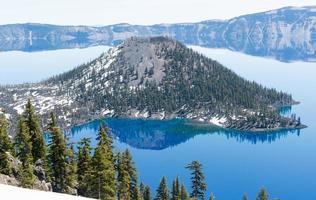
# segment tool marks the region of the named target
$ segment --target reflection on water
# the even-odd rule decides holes
[[[253,144],[262,143],[271,143],[275,141],[287,137],[288,134],[300,136],[300,130],[283,130],[271,132],[252,133],[240,132],[232,130],[227,130],[212,126],[193,123],[185,120],[179,119],[164,121],[154,120],[128,119],[108,118],[104,120],[96,120],[92,122],[72,128],[68,133],[68,136],[71,142],[76,142],[84,137],[82,134],[91,133],[87,136],[94,138],[99,127],[102,122],[105,122],[110,128],[114,138],[120,142],[127,144],[135,148],[140,149],[160,150],[175,146],[188,141],[197,135],[212,134],[220,135],[229,139],[233,139],[239,142],[245,142]]]

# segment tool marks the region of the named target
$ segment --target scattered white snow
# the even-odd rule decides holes
[[[224,117],[220,117],[222,118],[217,117],[213,117],[210,119],[210,123],[211,123],[217,126],[223,127],[224,123],[228,120]]]
[[[107,110],[103,110],[102,113],[103,116],[107,115],[115,113],[114,112],[114,110],[105,109]]]
[[[0,188],[1,200],[19,200],[23,199],[28,200],[28,199],[37,200],[88,200],[92,200],[93,199],[81,197],[58,193],[41,191],[28,189],[21,188],[13,186],[6,185],[0,184]]]
[[[24,111],[24,107],[23,109],[24,105],[23,103],[22,105],[20,104],[16,106],[12,109],[16,110],[19,115],[21,115]]]

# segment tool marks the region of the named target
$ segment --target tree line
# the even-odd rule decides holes
[[[14,177],[18,180],[21,187],[28,188],[33,188],[35,180],[39,178],[34,171],[34,167],[38,162],[42,163],[45,173],[42,179],[51,183],[53,192],[65,193],[99,199],[106,200],[199,200],[205,200],[207,187],[201,163],[197,161],[193,161],[185,167],[190,171],[191,181],[191,190],[190,194],[183,183],[181,183],[178,176],[173,180],[171,189],[169,189],[166,176],[162,178],[154,196],[149,186],[143,183],[139,183],[137,170],[131,154],[128,149],[122,152],[114,153],[113,140],[109,130],[104,124],[100,126],[97,135],[97,144],[95,148],[90,147],[91,138],[82,138],[78,144],[76,152],[74,144],[68,144],[67,139],[59,127],[55,114],[51,113],[50,122],[46,125],[47,135],[47,140],[42,130],[40,121],[30,100],[26,104],[24,113],[21,115],[17,124],[17,133],[13,139],[8,135],[9,124],[4,114],[0,114],[0,173]],[[268,195],[265,189],[261,189],[256,200],[268,200]],[[13,171],[12,162],[10,156],[14,157],[20,161],[17,172]],[[211,192],[209,199],[214,200],[215,196]],[[245,194],[241,200],[247,200],[248,198]]]

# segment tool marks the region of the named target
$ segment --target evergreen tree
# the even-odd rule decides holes
[[[140,189],[137,185],[134,189],[134,193],[133,191],[134,195],[134,199],[132,200],[143,200],[143,197],[141,191],[140,193]]]
[[[93,170],[92,171],[92,197],[99,198],[103,200],[115,200],[116,190],[116,182],[115,175],[116,175],[113,156],[112,141],[108,135],[105,128],[101,125],[97,137],[98,143],[93,156],[92,161]]]
[[[180,200],[180,187],[179,178],[178,176],[174,179],[172,187],[172,200]]]
[[[161,181],[157,190],[157,192],[155,200],[169,200],[169,191],[168,189],[166,177],[163,177]]]
[[[8,175],[10,175],[12,172],[11,164],[9,158],[9,154],[12,153],[13,147],[11,139],[9,137],[8,132],[9,124],[4,114],[0,114],[0,173]]]
[[[211,193],[209,199],[210,200],[215,200],[215,197],[213,193]]]
[[[118,153],[117,158],[117,163],[118,177],[117,175],[118,183],[118,198],[121,199],[135,199],[137,194],[135,193],[136,191],[135,187],[136,188],[138,184],[138,180],[137,171],[135,167],[134,160],[133,162],[132,156],[128,149],[127,149],[122,153]]]
[[[193,161],[185,167],[191,171],[191,175],[192,191],[190,196],[193,198],[204,200],[205,198],[206,185],[205,180],[204,174],[202,170],[202,165],[197,161]]]
[[[32,150],[33,162],[35,162],[39,159],[41,159],[44,163],[46,160],[46,146],[42,132],[39,119],[36,114],[33,106],[30,100],[28,100],[23,116],[25,120],[26,124],[28,128],[29,134],[31,138],[30,140],[32,144]]]
[[[185,186],[182,184],[181,187],[180,196],[180,200],[189,200],[189,195],[187,191]]]
[[[118,190],[118,200],[129,200],[131,199],[130,186],[131,178],[128,172],[126,161],[126,158],[120,153],[118,153],[117,156],[117,172]]]
[[[268,200],[268,194],[266,190],[264,189],[266,188],[261,188],[256,198],[256,200]]]
[[[84,138],[79,142],[78,151],[77,170],[78,190],[78,194],[82,196],[86,196],[89,197],[89,192],[92,173],[91,154],[91,149],[90,144],[91,142],[89,138]]]
[[[145,186],[145,188],[143,194],[143,199],[146,200],[152,200],[151,191],[149,186]]]
[[[15,138],[15,143],[16,155],[22,163],[23,164],[19,165],[18,178],[22,187],[28,188],[32,188],[34,184],[35,178],[34,174],[33,173],[33,167],[32,162],[33,164],[32,151],[32,145],[30,141],[30,137],[29,133],[28,128],[23,118],[22,117],[19,121],[18,126],[18,130],[17,134]]]
[[[140,191],[142,195],[142,197],[145,191],[145,187],[146,187],[144,183],[142,181],[139,186]]]
[[[73,188],[76,186],[77,180],[77,163],[75,158],[75,154],[73,145],[72,144],[69,150],[68,148],[68,164],[69,162],[67,181],[67,185]]]
[[[54,124],[56,126],[53,126],[49,127],[50,134],[50,138],[49,151],[48,158],[49,164],[52,174],[51,173],[52,179],[52,183],[53,191],[57,192],[61,192],[64,193],[69,192],[70,186],[71,186],[68,180],[69,164],[67,159],[68,151],[64,136],[59,128]],[[52,115],[52,119],[50,120],[54,121],[55,119],[54,115]]]
[[[245,193],[242,197],[242,200],[248,200],[248,197]]]
[[[135,189],[136,188],[138,184],[138,180],[137,171],[131,154],[129,150],[127,148],[122,154],[123,160],[130,178],[130,189],[131,199],[135,199],[136,198]]]

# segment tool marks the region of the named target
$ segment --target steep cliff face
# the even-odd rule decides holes
[[[24,105],[28,98],[32,99],[38,112],[46,120],[50,111],[54,111],[65,122],[64,126],[67,127],[103,116],[114,116],[136,118],[167,119],[184,118],[233,129],[254,131],[259,130],[287,128],[298,128],[302,126],[297,120],[284,118],[277,113],[275,108],[284,105],[291,105],[295,102],[290,95],[267,88],[253,82],[249,82],[223,66],[219,63],[196,52],[182,44],[172,39],[163,37],[154,37],[150,38],[131,38],[92,61],[63,74],[51,78],[44,82],[30,85],[21,85],[4,88],[0,88],[0,105],[9,115],[13,117],[22,112]]]
[[[33,51],[66,48],[70,48],[85,47],[99,45],[116,45],[120,43],[124,40],[133,36],[139,36],[143,37],[154,36],[168,36],[186,44],[217,48],[228,48],[235,51],[240,51],[251,55],[272,57],[285,62],[297,60],[312,61],[316,61],[316,7],[304,7],[300,8],[290,7],[280,9],[261,13],[247,15],[238,17],[225,21],[211,20],[197,23],[169,24],[161,24],[149,26],[144,26],[125,24],[119,24],[101,27],[75,26],[60,26],[37,24],[17,24],[0,26],[0,49],[4,51],[12,50]]]

